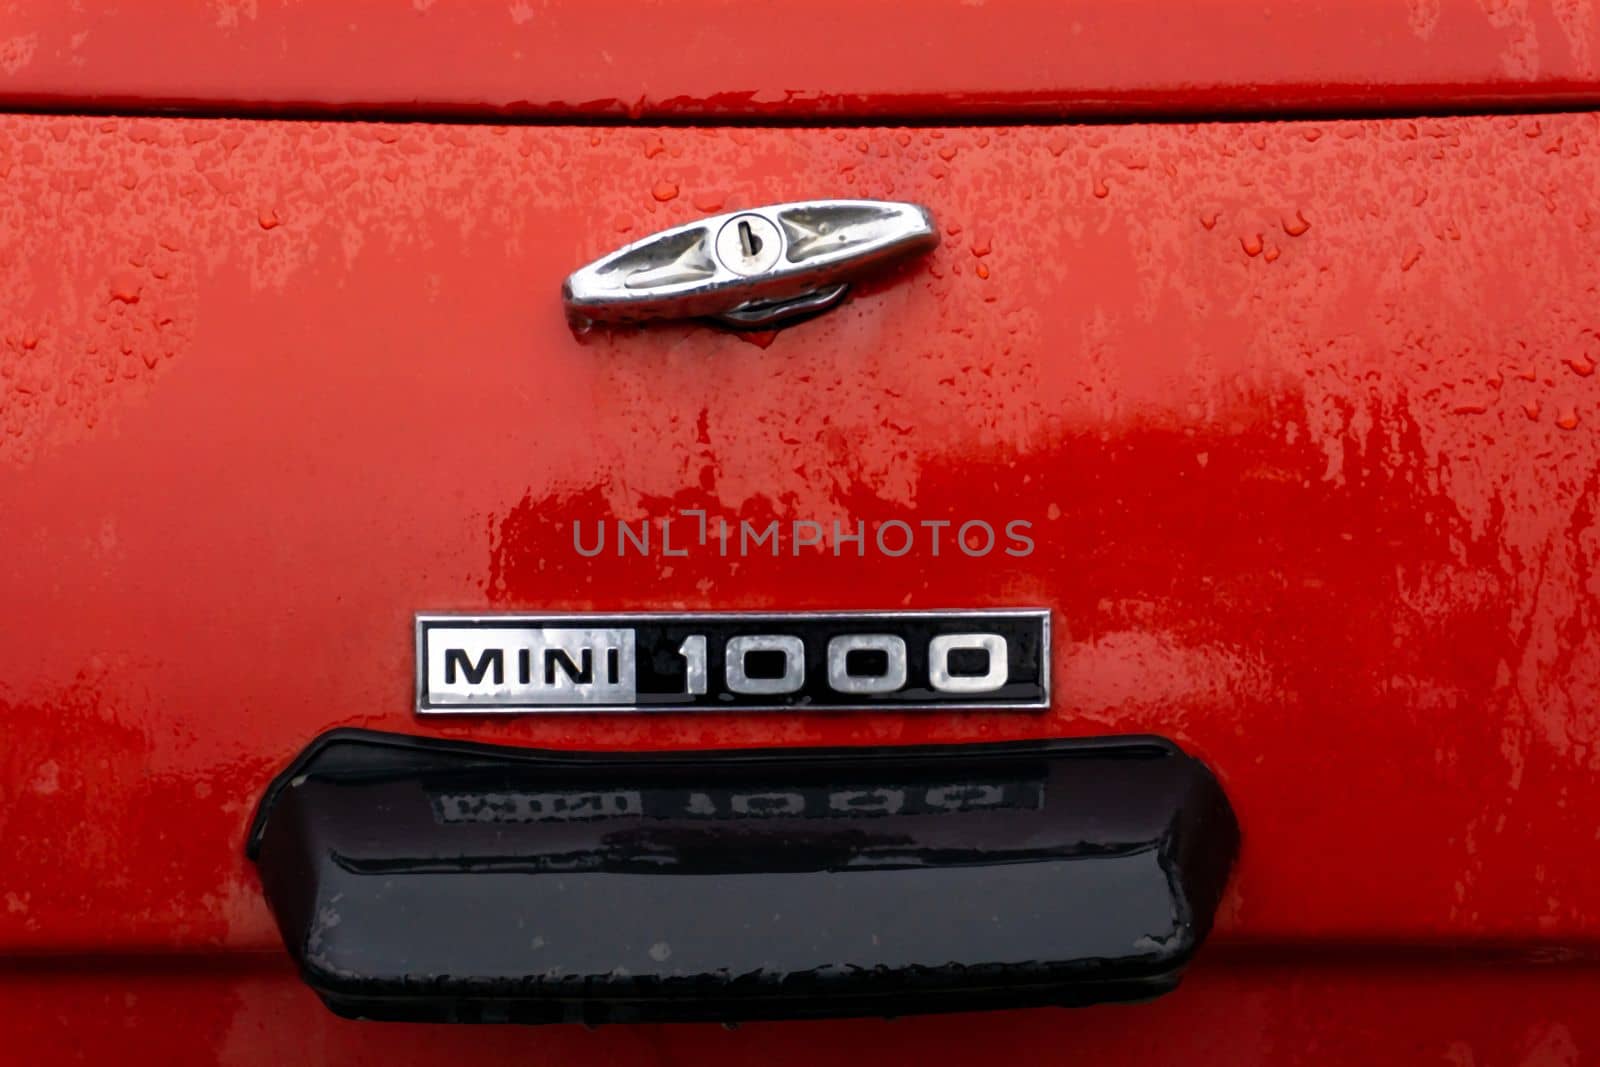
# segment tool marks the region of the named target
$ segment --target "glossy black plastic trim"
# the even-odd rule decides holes
[[[1166,740],[1148,737],[894,748],[587,754],[532,750],[341,729],[319,737],[267,789],[247,843],[287,946],[306,980],[335,1012],[351,1017],[422,1021],[715,1021],[913,1013],[1145,999],[1172,989],[1209,928],[1239,841],[1234,815],[1210,771]]]

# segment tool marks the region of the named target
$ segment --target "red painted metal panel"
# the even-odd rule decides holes
[[[1245,847],[1216,941],[1491,943],[1587,950],[1600,935],[1600,885],[1590,876],[1600,796],[1597,478],[1600,125],[1593,115],[1140,127],[807,130],[507,128],[38,117],[0,118],[0,605],[0,947],[9,952],[276,946],[240,843],[266,779],[321,729],[348,724],[540,745],[600,748],[893,743],[1148,731],[1170,735],[1215,767],[1239,812]],[[1048,605],[1057,623],[1055,706],[1046,714],[590,716],[417,723],[412,712],[411,614],[417,610],[976,607]],[[749,340],[694,325],[572,336],[556,295],[565,271],[622,240],[723,207],[833,194],[924,200],[945,228],[944,247],[820,320]],[[752,522],[1030,521],[1032,555],[831,553],[676,558],[577,554],[573,521],[669,519],[685,508]]]
[[[117,5],[71,5],[52,0],[13,0],[0,23],[0,107],[183,107],[222,112],[351,108],[392,113],[666,117],[967,116],[1427,109],[1593,102],[1600,98],[1600,27],[1591,4],[1574,0],[1492,3],[1481,0],[1298,0],[1119,0],[923,0],[915,4],[798,0],[322,0],[127,0]]]
[[[1152,1004],[932,1017],[894,1021],[750,1024],[731,1032],[707,1025],[526,1028],[376,1024],[345,1021],[330,1015],[288,969],[144,970],[126,967],[84,971],[0,974],[0,1038],[15,1063],[97,1063],[263,1067],[307,1063],[361,1067],[419,1063],[470,1065],[700,1063],[722,1067],[813,1067],[820,1063],[872,1067],[886,1063],[1181,1064],[1192,1067],[1291,1067],[1335,1064],[1560,1067],[1586,1062],[1600,1045],[1600,1023],[1593,1009],[1600,977],[1591,967],[1480,966],[1458,960],[1435,966],[1372,958],[1361,966],[1202,961],[1177,992]]]

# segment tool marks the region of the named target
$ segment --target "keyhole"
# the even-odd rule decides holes
[[[756,257],[762,248],[763,243],[760,237],[754,233],[748,221],[741,220],[738,224],[738,230],[740,245],[745,258],[752,259]]]
[[[783,247],[783,238],[776,225],[759,215],[747,214],[727,220],[717,232],[713,243],[717,262],[729,270],[743,277],[752,277],[772,269],[779,261]]]

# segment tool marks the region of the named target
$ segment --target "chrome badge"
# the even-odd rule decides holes
[[[819,200],[766,206],[711,217],[654,234],[611,253],[569,275],[562,290],[568,316],[577,324],[631,322],[650,319],[707,317],[737,329],[768,328],[831,308],[843,299],[853,278],[902,258],[927,252],[938,245],[937,231],[928,209],[913,203],[861,200]]]
[[[423,714],[606,711],[743,711],[948,708],[981,709],[1043,709],[1049,706],[1050,617],[1046,610],[987,610],[950,612],[722,613],[693,614],[421,616],[416,617],[417,711]]]

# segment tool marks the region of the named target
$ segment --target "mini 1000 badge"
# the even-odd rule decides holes
[[[420,615],[416,618],[417,710],[421,713],[514,713],[572,711],[656,711],[916,708],[1041,709],[1048,706],[1050,625],[1048,610],[983,611],[460,616]]]

